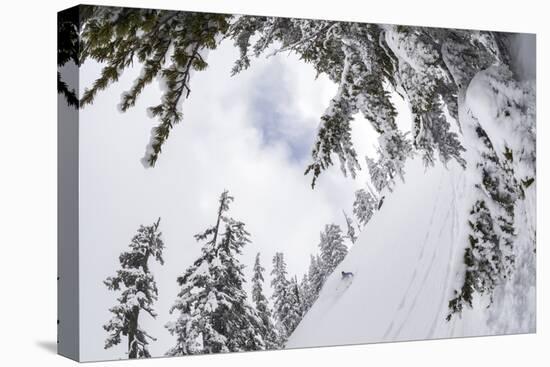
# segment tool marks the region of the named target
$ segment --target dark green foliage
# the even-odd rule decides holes
[[[314,158],[314,162],[307,167],[305,172],[306,176],[311,170],[313,177],[311,185],[313,189],[320,173],[333,164],[332,157],[333,151],[340,158],[341,168],[344,173],[351,172],[352,177],[355,177],[356,171],[359,167],[356,153],[351,144],[351,132],[350,123],[352,120],[351,111],[347,103],[343,100],[333,101],[335,112],[321,117],[321,127],[318,132],[318,137],[313,147],[312,154]]]
[[[499,160],[489,139],[484,130],[478,127],[477,133],[483,147],[481,154],[483,159],[478,163],[477,168],[481,172],[482,181],[478,188],[483,198],[476,201],[470,213],[469,227],[470,225],[469,244],[465,251],[464,262],[466,267],[465,276],[460,291],[455,291],[454,298],[450,300],[447,320],[451,319],[454,314],[460,314],[465,306],[472,307],[473,292],[489,295],[492,302],[492,294],[495,288],[509,277],[514,269],[515,257],[513,250],[513,244],[515,235],[514,220],[514,206],[518,197],[519,187],[509,166],[510,160]]]
[[[458,314],[460,315],[464,307],[464,305],[468,305],[469,307],[473,307],[472,303],[474,290],[475,290],[474,286],[476,282],[473,270],[466,270],[465,275],[464,281],[462,287],[459,291],[454,290],[454,298],[450,300],[448,304],[449,312],[446,317],[447,322],[448,320],[449,322],[454,314]],[[466,251],[464,260],[466,264],[472,264],[474,263],[467,260],[471,254],[471,249],[467,249]]]
[[[58,93],[63,95],[68,105],[78,108],[79,104],[77,94],[74,88],[69,87],[63,79],[59,71],[67,62],[73,62],[76,66],[80,65],[78,56],[79,52],[79,36],[80,16],[79,7],[74,7],[58,13],[57,20],[57,64],[58,68],[57,77],[57,87]]]
[[[191,72],[204,70],[207,66],[202,54],[207,50],[216,48],[218,38],[226,32],[230,16],[225,15],[162,10],[97,7],[87,21],[82,36],[83,47],[81,56],[83,60],[90,58],[105,64],[99,77],[90,88],[86,89],[80,101],[82,105],[91,104],[99,91],[103,90],[112,83],[117,81],[125,69],[131,66],[137,61],[142,65],[141,75],[135,80],[133,85],[122,97],[120,108],[123,112],[134,106],[137,99],[145,87],[158,77],[165,81],[165,90],[160,104],[150,107],[149,112],[161,122],[155,129],[151,144],[145,158],[147,165],[154,166],[162,147],[174,125],[181,121],[180,105],[182,98],[187,98],[191,91],[189,83]]]
[[[491,293],[499,282],[504,273],[503,264],[503,254],[501,248],[500,238],[495,234],[494,221],[488,208],[485,201],[477,201],[470,214],[471,218],[469,223],[471,230],[469,237],[469,247],[465,250],[464,261],[466,268],[464,283],[459,293],[455,290],[455,298],[449,302],[450,312],[447,317],[449,321],[454,313],[461,313],[465,304],[472,308],[473,291],[475,291],[481,294]]]

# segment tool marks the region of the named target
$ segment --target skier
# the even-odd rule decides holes
[[[343,271],[341,272],[342,276],[342,279],[350,278],[354,276],[355,275],[351,272],[347,272]]]

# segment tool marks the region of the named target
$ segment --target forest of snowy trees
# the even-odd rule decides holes
[[[274,349],[283,348],[286,341],[315,300],[321,289],[324,281],[345,257],[347,253],[345,238],[339,226],[334,224],[327,225],[320,234],[319,255],[312,255],[310,267],[299,283],[296,276],[289,276],[283,253],[277,252],[273,258],[273,268],[271,272],[272,304],[267,298],[264,291],[264,268],[260,261],[260,252],[256,257],[253,265],[252,290],[250,295],[245,290],[244,265],[239,262],[243,247],[253,240],[244,223],[229,216],[230,205],[234,198],[225,190],[220,196],[215,223],[194,237],[201,245],[201,255],[176,281],[181,288],[169,312],[176,316],[175,320],[165,326],[176,339],[175,345],[166,352],[168,356]],[[141,226],[129,245],[130,251],[120,254],[121,270],[104,282],[108,289],[121,292],[116,305],[109,310],[115,315],[104,327],[109,334],[104,347],[109,348],[122,342],[122,336],[127,338],[128,358],[150,358],[148,344],[157,340],[142,328],[139,319],[141,310],[156,318],[153,302],[159,297],[157,287],[149,268],[150,257],[163,264],[162,252],[164,248],[159,218],[152,226]]]
[[[330,167],[337,164],[344,175],[354,178],[360,169],[368,170],[370,182],[356,192],[353,207],[344,212],[346,229],[330,222],[320,231],[319,252],[311,255],[310,264],[301,278],[287,273],[284,254],[278,252],[272,260],[271,282],[267,282],[259,253],[254,264],[241,264],[239,254],[253,240],[244,223],[228,216],[233,198],[227,191],[220,195],[216,222],[194,237],[203,250],[200,257],[176,280],[181,289],[170,310],[175,320],[166,325],[176,342],[166,355],[195,354],[281,348],[318,297],[326,278],[333,272],[397,183],[406,179],[405,163],[418,156],[428,170],[437,162],[457,164],[468,171],[469,201],[464,212],[470,226],[464,245],[463,272],[455,282],[455,294],[449,299],[447,321],[460,316],[465,308],[472,308],[474,294],[491,297],[496,289],[514,274],[519,247],[535,251],[535,238],[517,223],[530,209],[524,202],[527,190],[535,190],[536,162],[535,98],[532,85],[519,82],[512,67],[510,45],[511,33],[254,16],[240,16],[160,10],[84,6],[80,8],[77,25],[71,17],[59,19],[60,39],[59,66],[72,60],[77,65],[93,59],[104,66],[93,84],[85,87],[79,99],[58,74],[58,90],[69,104],[81,109],[94,103],[94,98],[117,80],[134,61],[142,66],[141,74],[121,99],[119,108],[123,113],[134,106],[142,91],[155,80],[164,80],[163,95],[147,112],[157,119],[141,163],[152,168],[162,157],[162,149],[177,124],[186,120],[180,108],[193,89],[193,73],[208,72],[207,52],[213,52],[222,40],[230,39],[241,53],[232,71],[235,77],[253,67],[255,57],[290,51],[339,86],[322,116],[305,173],[309,176],[312,189]],[[139,318],[142,311],[153,315],[157,289],[147,263],[153,259],[161,263],[163,245],[158,220],[154,225],[140,228],[130,244],[130,251],[120,255],[121,271],[104,282],[109,289],[122,293],[111,311],[116,316],[104,326],[109,333],[105,348],[122,342],[121,335],[128,338],[128,358],[149,357],[147,345],[155,340],[140,327]],[[378,144],[374,156],[359,157],[352,142],[352,124],[359,113],[373,126]],[[400,130],[396,122],[397,112],[389,93],[396,92],[407,101],[413,123],[409,134]],[[244,266],[253,268],[253,279],[244,279]],[[245,292],[244,283],[252,282],[252,295]],[[265,284],[271,284],[271,298],[266,297]]]

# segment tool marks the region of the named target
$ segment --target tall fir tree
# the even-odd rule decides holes
[[[324,278],[328,277],[342,261],[347,254],[348,249],[344,242],[342,232],[339,226],[335,224],[325,225],[325,230],[320,235],[320,240],[319,247],[321,252],[322,264],[322,270],[325,275]]]
[[[287,279],[287,275],[286,264],[283,253],[277,252],[273,259],[273,269],[271,273],[272,277],[271,285],[273,289],[272,298],[274,302],[273,313],[277,324],[276,326],[279,331],[280,343],[283,346],[284,344],[299,322],[301,317],[300,306],[297,297],[297,283],[293,280]]]
[[[370,179],[376,190],[379,193],[386,188],[391,191],[395,182],[392,175],[392,171],[385,168],[384,164],[382,160],[377,161],[367,156],[365,156],[366,162],[369,173]]]
[[[364,227],[370,220],[374,214],[377,210],[380,201],[369,192],[364,189],[360,189],[355,192],[355,200],[353,204],[353,212],[358,221],[360,225]]]
[[[290,295],[290,300],[294,306],[292,317],[293,315],[292,326],[292,331],[294,331],[300,322],[304,314],[305,303],[305,298],[303,297],[303,293],[300,287],[297,276],[295,276],[290,279],[289,291]]]
[[[220,195],[216,223],[194,237],[197,241],[204,242],[201,256],[176,281],[182,287],[170,312],[179,314],[175,322],[170,322],[166,326],[170,333],[176,337],[176,345],[166,353],[171,356],[257,350],[265,349],[266,345],[261,331],[263,327],[262,319],[252,305],[248,303],[246,293],[243,288],[244,281],[243,268],[238,259],[243,247],[250,242],[250,235],[245,228],[245,224],[228,216],[229,204],[234,200],[226,190]]]
[[[344,215],[346,221],[347,231],[346,236],[350,241],[353,245],[356,241],[357,237],[354,224],[352,218],[349,217],[345,211],[343,211],[343,215]]]
[[[309,278],[307,273],[303,275],[301,280],[299,284],[299,290],[301,301],[301,312],[303,317],[309,309],[313,303],[312,299],[312,294],[310,282]]]
[[[313,305],[319,294],[326,278],[326,275],[323,269],[325,268],[323,264],[322,258],[318,255],[310,255],[310,263],[308,271],[308,276],[310,291],[310,295],[307,302],[308,310]]]
[[[162,234],[159,230],[160,218],[152,226],[140,226],[137,233],[132,239],[130,245],[130,251],[124,252],[119,257],[121,267],[113,277],[108,277],[104,282],[109,290],[122,292],[117,300],[118,304],[108,310],[115,315],[103,327],[109,334],[104,345],[106,349],[119,344],[122,340],[122,336],[126,336],[128,345],[128,358],[132,359],[139,358],[151,358],[148,348],[149,341],[155,339],[142,329],[139,320],[143,311],[155,319],[157,315],[153,308],[153,304],[157,300],[158,294],[156,283],[149,267],[150,257],[164,265],[162,255],[164,244],[162,238]]]
[[[263,274],[265,269],[260,262],[260,253],[257,253],[253,269],[252,286],[252,300],[258,313],[258,314],[262,321],[262,326],[261,330],[262,336],[266,344],[266,349],[273,349],[277,347],[278,336],[277,336],[275,328],[272,321],[272,313],[270,309],[268,301],[264,294],[263,289],[264,278]]]

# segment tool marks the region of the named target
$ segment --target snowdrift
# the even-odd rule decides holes
[[[489,300],[476,297],[474,307],[447,321],[448,303],[464,272],[463,261],[467,221],[467,172],[454,163],[445,168],[441,165],[425,170],[420,159],[408,162],[406,169],[406,182],[397,184],[393,192],[387,195],[382,206],[361,233],[358,240],[347,256],[325,283],[317,300],[287,342],[286,348],[398,341],[505,333],[534,332],[534,319],[512,325],[501,321],[507,317],[515,321],[519,316],[501,311],[502,307],[496,301],[488,309]],[[507,304],[528,306],[531,302],[508,299]],[[341,271],[354,272],[354,278],[342,280]],[[520,298],[531,291],[525,290],[515,295]],[[514,312],[525,312],[520,306]]]

